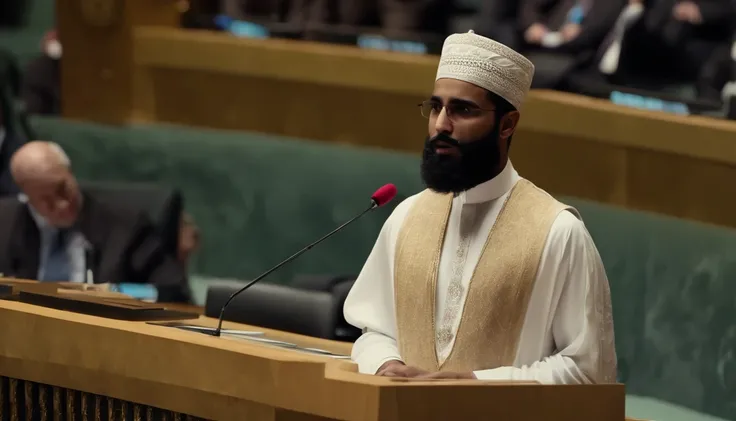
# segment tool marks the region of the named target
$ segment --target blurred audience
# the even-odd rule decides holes
[[[21,92],[21,97],[25,104],[26,110],[29,114],[50,115],[60,115],[60,62],[63,52],[62,47],[55,30],[51,30],[45,36],[41,44],[42,54],[28,63],[24,75]]]
[[[725,42],[717,47],[703,65],[697,80],[696,85],[698,96],[707,100],[716,101],[732,96],[736,96],[736,27],[729,43]]]
[[[729,45],[736,17],[736,3],[732,0],[630,0],[630,4],[640,4],[643,9],[641,17],[626,30],[621,46],[620,60],[614,69],[608,69],[617,83],[655,89],[674,83],[693,82],[703,70],[703,63],[707,62],[719,48]]]
[[[410,41],[421,46],[411,51],[438,53],[436,39],[444,39],[451,26],[469,26],[468,20],[455,19],[454,14],[475,12],[471,29],[524,53],[536,66],[533,88],[559,89],[605,97],[622,87],[638,88],[656,96],[659,91],[671,90],[673,84],[688,84],[698,96],[714,104],[722,102],[726,91],[736,90],[733,43],[736,39],[736,0],[385,0],[191,0],[191,9],[183,22],[191,27],[226,30],[241,36],[280,36],[360,44],[360,36],[377,28],[391,41]],[[60,114],[60,66],[62,47],[55,31],[50,31],[42,42],[42,55],[28,64],[22,89],[22,98],[30,114]],[[259,30],[255,31],[230,30],[227,17]],[[361,44],[384,49],[389,43]]]
[[[184,268],[175,256],[165,253],[160,239],[146,215],[111,206],[80,187],[71,170],[70,160],[56,143],[33,141],[20,148],[13,156],[11,162],[11,174],[22,192],[21,198],[7,197],[0,200],[0,219],[6,223],[0,225],[0,272],[7,276],[44,281],[62,281],[85,282],[87,270],[91,270],[97,283],[145,283],[154,285],[158,292],[158,300],[165,302],[188,302],[190,295]]]
[[[605,38],[612,28],[618,15],[624,6],[623,0],[522,0],[519,20],[522,37],[520,41],[520,48],[535,65],[537,69],[533,84],[533,88],[558,88],[568,74],[591,63]]]

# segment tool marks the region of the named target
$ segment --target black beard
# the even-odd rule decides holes
[[[502,168],[500,160],[501,156],[499,145],[499,132],[497,124],[491,132],[479,139],[469,142],[460,142],[446,134],[440,133],[432,138],[427,138],[423,152],[423,157],[421,165],[421,177],[428,188],[439,193],[458,193],[466,191],[495,177]],[[436,152],[436,145],[439,140],[458,149],[459,156],[451,155],[441,155]]]

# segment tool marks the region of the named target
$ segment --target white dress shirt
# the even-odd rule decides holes
[[[582,221],[570,212],[563,211],[554,222],[547,239],[522,329],[514,366],[484,369],[479,367],[474,373],[478,379],[533,380],[549,384],[604,383],[616,382],[616,360],[609,286],[598,252]],[[439,362],[447,358],[454,345],[470,280],[484,247],[487,238],[511,189],[520,178],[509,161],[503,171],[495,178],[456,196],[453,201],[440,260],[436,291],[437,337],[443,330],[451,332],[451,339],[442,343],[438,340],[437,353]],[[387,220],[364,266],[345,303],[344,312],[346,320],[364,332],[354,345],[351,358],[358,364],[360,372],[373,374],[388,360],[402,360],[396,340],[396,324],[394,302],[394,266],[395,246],[402,223],[417,196],[415,195],[401,203]],[[448,287],[459,282],[462,288],[460,303],[449,302]]]

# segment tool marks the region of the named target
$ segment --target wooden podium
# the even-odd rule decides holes
[[[73,313],[11,301],[0,301],[0,420],[223,420],[244,420],[315,421],[319,420],[390,421],[471,420],[624,421],[624,385],[572,386],[546,386],[530,383],[494,383],[475,381],[403,381],[358,374],[355,365],[348,361],[231,337],[219,337],[141,322],[129,322]],[[347,355],[351,345],[234,324],[226,324],[225,328],[261,331],[266,338]],[[212,326],[213,319],[201,318],[187,323]]]

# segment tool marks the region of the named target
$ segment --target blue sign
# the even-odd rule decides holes
[[[618,91],[613,91],[610,96],[611,103],[626,106],[633,108],[658,111],[681,115],[689,115],[690,113],[689,107],[685,103],[679,102],[667,101],[652,97],[645,97],[640,95],[625,93]]]
[[[418,54],[427,54],[427,46],[423,43],[412,41],[395,40],[389,39],[379,35],[360,35],[357,40],[357,45],[361,48],[409,53]]]

